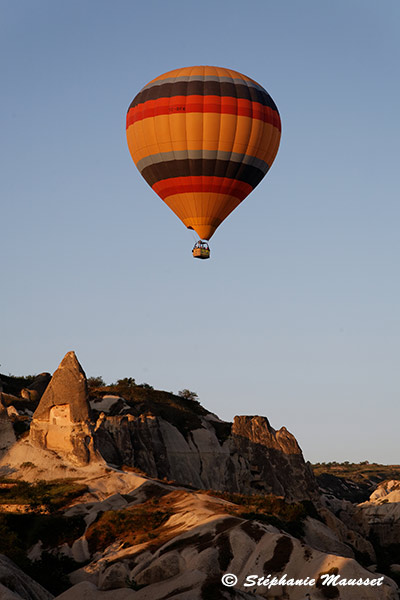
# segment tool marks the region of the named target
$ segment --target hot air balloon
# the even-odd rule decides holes
[[[126,126],[128,146],[133,160],[144,179],[188,228],[195,231],[200,239],[193,249],[193,256],[197,258],[210,258],[208,242],[217,228],[260,182],[271,167],[279,147],[281,128],[279,112],[271,97],[262,86],[248,77],[230,69],[208,66],[193,66],[170,71],[149,82],[135,97],[128,109]]]

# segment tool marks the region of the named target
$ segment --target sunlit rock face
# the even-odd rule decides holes
[[[33,445],[67,454],[71,459],[80,464],[87,464],[94,452],[92,433],[92,428],[90,422],[90,410],[88,399],[86,376],[76,357],[74,352],[68,352],[58,367],[46,389],[34,414],[30,430],[30,440]]]

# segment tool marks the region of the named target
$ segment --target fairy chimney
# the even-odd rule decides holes
[[[87,464],[94,454],[92,431],[89,418],[90,412],[88,397],[86,376],[74,352],[72,351],[66,354],[47,387],[33,416],[30,431],[30,440],[33,445],[46,449],[53,450],[61,454],[65,454],[79,464]]]

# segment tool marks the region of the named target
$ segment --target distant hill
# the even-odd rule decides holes
[[[324,463],[317,463],[311,466],[321,491],[334,495],[335,497],[357,503],[366,501],[377,485],[385,481],[400,479],[400,465],[383,465],[366,461],[359,463],[351,463],[347,462],[341,463],[334,462]]]

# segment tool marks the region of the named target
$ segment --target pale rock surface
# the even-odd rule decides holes
[[[71,554],[73,559],[77,562],[85,562],[90,560],[90,553],[88,547],[88,543],[85,537],[83,536],[74,541],[71,550]]]
[[[374,536],[378,539],[380,546],[387,546],[400,543],[400,481],[396,480],[381,483],[371,495],[370,500],[358,505],[355,517],[361,521],[362,519],[368,524],[365,528],[365,534]]]
[[[12,592],[7,588],[1,584],[0,585],[0,600],[23,600],[21,596]]]
[[[130,571],[128,567],[123,563],[119,563],[117,562],[107,568],[100,574],[98,584],[98,589],[103,590],[108,590],[120,588],[126,588],[127,580],[129,579]]]
[[[95,410],[99,412],[103,412],[108,413],[111,409],[115,408],[118,403],[122,410],[129,408],[129,406],[124,399],[119,396],[111,395],[104,395],[103,397],[90,401],[90,407]]]
[[[311,591],[311,598],[323,600],[324,596],[314,587],[310,588],[284,586],[274,587],[273,592],[265,588],[246,588],[242,585],[247,575],[273,573],[280,577],[285,573],[294,578],[315,578],[331,569],[337,569],[341,577],[371,579],[371,572],[363,568],[352,558],[321,551],[311,546],[322,530],[328,546],[328,530],[311,521],[310,529],[314,528],[310,544],[304,543],[269,525],[221,514],[228,503],[205,494],[176,490],[168,495],[168,504],[173,514],[164,525],[158,539],[162,539],[164,530],[169,539],[163,544],[150,552],[146,548],[151,547],[152,541],[128,548],[116,545],[110,546],[102,555],[77,571],[71,577],[72,584],[85,581],[100,587],[107,585],[121,585],[126,573],[133,582],[147,586],[134,593],[136,600],[159,600],[163,598],[208,600],[216,598],[248,599],[261,598],[295,600],[303,600],[307,591]],[[341,600],[377,600],[377,588],[364,586],[360,597],[360,587],[339,587]],[[379,600],[399,600],[395,584],[386,577],[384,583],[379,589]],[[228,592],[220,583],[222,573],[236,573],[240,582]],[[346,549],[337,538],[332,538],[338,550]],[[131,495],[139,497],[140,487]],[[100,596],[92,596],[96,600],[102,600]]]
[[[42,397],[33,417],[30,430],[30,440],[33,445],[66,454],[79,465],[88,464],[91,458],[95,457],[95,453],[89,416],[90,416],[88,398],[86,376],[76,357],[74,352],[68,352],[55,372]]]
[[[20,413],[18,411],[13,405],[11,405],[7,407],[7,412],[9,416],[10,417],[14,417],[12,416],[18,417]]]
[[[333,531],[323,523],[313,518],[307,517],[304,524],[304,531],[305,533],[304,538],[305,543],[318,550],[332,553],[347,557],[354,558],[354,553],[349,546],[341,542]]]
[[[0,583],[3,589],[0,588],[0,599],[5,600],[9,598],[14,600],[14,598],[26,600],[52,600],[53,596],[39,584],[27,575],[8,558],[4,555],[0,555]],[[4,587],[8,591],[4,592]]]
[[[40,560],[42,555],[43,548],[43,544],[41,540],[40,540],[33,546],[32,546],[27,554],[28,559],[34,562]]]
[[[391,481],[382,482],[370,496],[369,503],[381,504],[384,503],[400,503],[400,480],[389,480]]]
[[[39,395],[37,391],[35,390],[31,390],[27,388],[23,388],[20,393],[21,397],[22,398],[31,401],[35,402],[39,400]]]
[[[362,534],[362,529],[358,525],[358,523],[351,519],[346,520],[343,516],[347,513],[340,513],[340,518],[324,507],[319,507],[319,513],[328,527],[342,544],[349,544],[358,552],[365,555],[368,555],[371,561],[375,561],[376,558],[374,549],[372,545]],[[350,556],[345,552],[338,552],[339,554],[343,554],[345,556]],[[329,547],[324,550],[329,552]],[[332,548],[330,552],[336,552]],[[353,551],[350,555],[351,556],[353,556]]]

